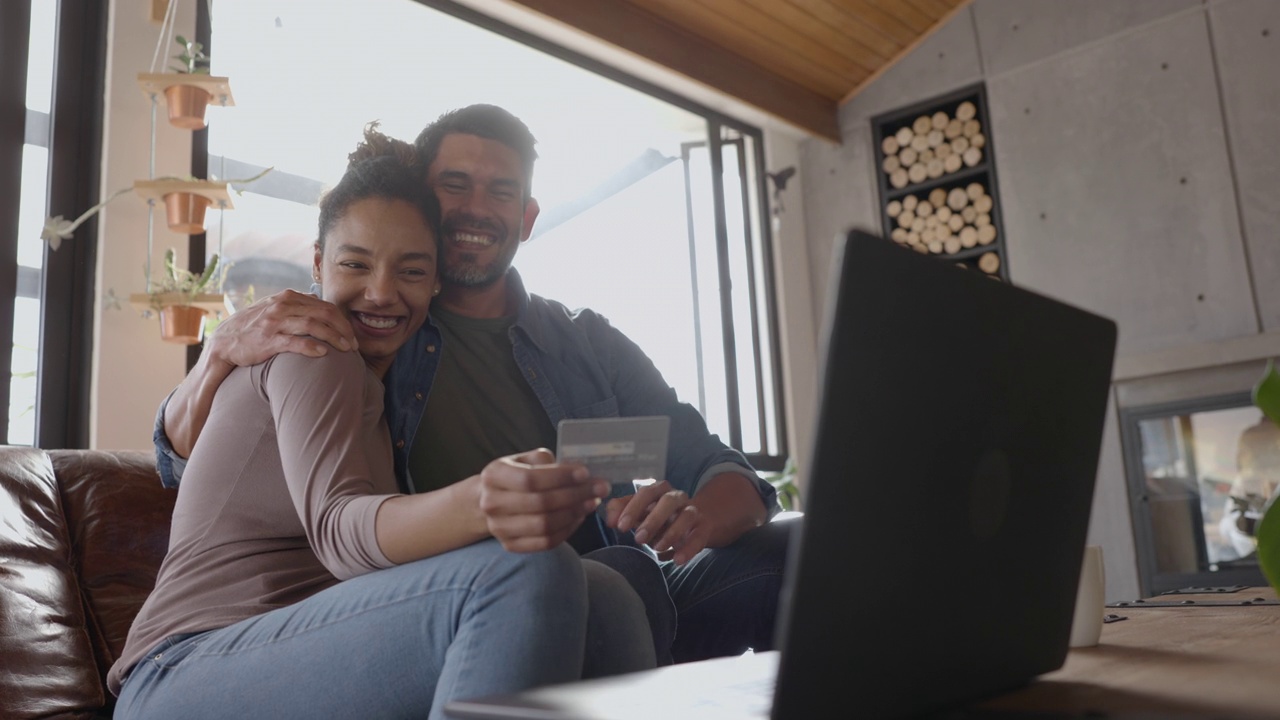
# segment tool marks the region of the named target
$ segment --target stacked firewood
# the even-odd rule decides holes
[[[882,169],[894,189],[900,189],[976,166],[983,161],[986,140],[974,103],[965,100],[956,107],[954,118],[943,111],[918,116],[912,124],[904,126],[882,140],[883,161]]]
[[[938,187],[923,195],[912,194],[890,201],[886,207],[886,214],[897,223],[891,232],[891,239],[922,253],[952,255],[971,248],[990,245],[996,240],[997,232],[991,216],[994,201],[980,182],[948,188]],[[993,251],[979,256],[977,266],[991,275],[999,271],[999,255]]]

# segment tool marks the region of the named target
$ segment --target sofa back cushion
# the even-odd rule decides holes
[[[45,452],[29,448],[0,447],[0,655],[4,669],[0,674],[0,717],[13,720],[42,717],[91,717],[104,701],[105,686],[96,666],[77,579],[73,571],[73,552],[53,469]]]
[[[61,489],[63,506],[70,534],[76,571],[89,615],[89,629],[94,635],[94,647],[99,675],[102,679],[122,651],[130,626],[152,588],[167,549],[171,518],[177,491],[161,487],[153,453],[130,451],[50,450],[49,455]]]

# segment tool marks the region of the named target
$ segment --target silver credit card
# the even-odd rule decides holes
[[[664,480],[670,421],[668,416],[642,416],[634,417],[591,419],[565,419],[558,425],[557,460],[561,462],[576,462],[586,465],[593,477],[600,477],[613,484],[629,484],[638,479]]]

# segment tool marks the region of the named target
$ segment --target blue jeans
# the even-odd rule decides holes
[[[536,554],[510,554],[492,539],[448,553],[346,580],[303,601],[216,630],[166,639],[137,664],[124,683],[115,712],[117,718],[219,718],[236,717],[315,718],[320,717],[443,718],[443,705],[451,699],[470,698],[577,679],[582,673],[586,627],[587,593],[582,562],[568,546]]]
[[[634,555],[607,554],[603,551],[588,552],[585,556],[606,564],[627,578],[646,605],[655,640],[659,665],[741,654],[750,649],[761,651],[773,649],[779,598],[790,538],[800,527],[802,516],[771,522],[747,532],[728,547],[705,549],[682,568],[671,561],[658,563],[650,550],[645,556],[648,566],[635,562]],[[666,583],[653,582],[652,564],[658,564]],[[619,541],[631,543],[631,533],[618,533]],[[628,547],[612,547],[607,551],[634,550]],[[671,626],[670,611],[674,607],[675,625]]]

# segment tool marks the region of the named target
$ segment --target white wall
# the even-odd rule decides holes
[[[786,184],[785,190],[775,194],[773,182],[769,184],[773,222],[772,237],[780,342],[783,352],[783,387],[787,405],[786,413],[788,446],[798,472],[797,483],[801,490],[802,503],[816,411],[817,319],[819,308],[815,307],[810,285],[811,271],[804,212],[804,181],[800,171],[800,142],[793,136],[771,130],[765,133],[766,164],[772,173],[792,166],[798,170]]]
[[[814,298],[823,296],[831,236],[855,226],[880,232],[870,118],[979,81],[986,82],[1011,281],[1116,319],[1121,330],[1115,379],[1123,383],[1280,354],[1280,146],[1274,142],[1274,119],[1280,116],[1280,3],[1264,0],[977,0],[841,109],[843,146],[809,139],[801,149]],[[1105,545],[1109,600],[1129,599],[1138,595],[1137,570],[1114,398],[1100,463],[1089,542]]]
[[[90,447],[109,449],[151,449],[151,428],[158,403],[181,380],[185,372],[186,347],[161,341],[157,318],[144,319],[128,302],[128,295],[145,291],[148,213],[147,203],[132,193],[117,200],[103,210],[99,224],[95,340],[90,429]],[[106,87],[102,187],[108,191],[131,186],[134,180],[149,178],[151,101],[136,82],[137,73],[149,71],[160,26],[149,21],[150,0],[112,0],[110,13]],[[163,105],[159,106],[156,129],[156,176],[190,174],[191,132],[168,126]],[[153,276],[157,276],[163,251],[170,246],[178,248],[180,264],[186,264],[187,236],[171,233],[164,224],[164,206],[157,207],[154,241]],[[194,3],[180,1],[176,26],[178,34],[194,33]],[[174,56],[172,39],[162,49],[163,57]],[[118,309],[108,299],[108,292],[120,299]]]

